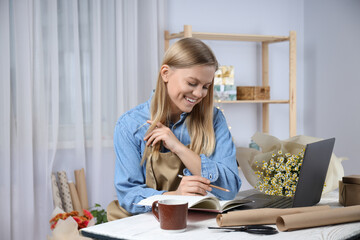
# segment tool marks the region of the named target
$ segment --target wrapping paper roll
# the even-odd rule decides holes
[[[67,176],[65,171],[59,171],[61,172],[57,172],[59,181],[59,185],[61,194],[61,197],[65,212],[69,212],[73,211],[73,207],[71,198],[70,191],[68,184]]]
[[[294,214],[282,216],[278,217],[276,221],[277,228],[281,231],[288,231],[306,228],[337,224],[351,222],[360,221],[360,205],[355,205],[357,206],[352,206],[348,207],[331,209],[314,212],[310,212]]]
[[[279,209],[271,208],[266,208],[250,210],[244,210],[234,211],[223,214],[218,214],[216,219],[218,226],[222,227],[229,226],[249,225],[266,224],[276,224],[277,217],[285,215],[292,214],[307,212],[316,212],[324,210],[329,210],[331,206],[325,205],[323,206],[304,207],[298,208]]]
[[[83,212],[81,206],[81,205],[77,191],[74,183],[72,182],[68,182],[71,197],[74,210],[79,212],[79,215],[82,216],[83,216]]]
[[[62,210],[64,210],[60,194],[55,174],[52,173],[51,175],[52,189],[52,193],[54,208],[58,207]]]
[[[86,181],[84,169],[82,167],[82,169],[74,171],[76,188],[78,193],[82,209],[89,209],[89,206],[87,192]]]

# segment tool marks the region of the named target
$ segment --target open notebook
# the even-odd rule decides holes
[[[220,213],[224,212],[250,202],[252,201],[250,200],[237,199],[233,200],[220,200],[216,197],[207,195],[208,196],[195,196],[173,195],[155,195],[142,200],[136,205],[152,206],[153,202],[158,200],[173,199],[187,201],[189,209],[192,210],[206,211]]]

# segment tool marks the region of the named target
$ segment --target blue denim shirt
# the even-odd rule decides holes
[[[115,128],[114,137],[114,144],[116,156],[115,173],[115,186],[119,203],[124,209],[133,214],[144,213],[152,209],[144,206],[134,205],[143,199],[153,195],[161,194],[166,191],[159,191],[146,186],[146,162],[142,165],[140,165],[146,143],[143,139],[149,127],[146,121],[150,119],[150,99],[146,102],[141,104],[122,115],[118,120]],[[212,184],[226,188],[230,190],[230,193],[213,188],[211,193],[217,197],[224,200],[229,200],[235,197],[241,186],[241,180],[238,174],[236,158],[236,150],[224,116],[220,110],[214,107],[214,115],[213,122],[216,140],[216,145],[215,150],[211,156],[200,155],[201,159],[201,176],[210,180]],[[176,137],[185,145],[190,145],[190,138],[185,121],[188,113],[183,113],[179,121],[169,126]],[[192,175],[192,173],[185,167],[183,175]]]

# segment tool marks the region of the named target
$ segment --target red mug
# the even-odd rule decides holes
[[[171,232],[182,232],[186,230],[187,224],[188,206],[188,202],[179,200],[171,199],[167,199],[165,200],[161,200],[153,202],[152,207],[152,212],[154,216],[160,223],[160,229]]]

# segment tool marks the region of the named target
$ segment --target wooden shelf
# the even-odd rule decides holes
[[[291,137],[296,135],[296,31],[290,31],[289,36],[256,35],[242,34],[215,33],[197,32],[192,32],[192,25],[184,25],[184,32],[169,34],[169,32],[165,30],[165,50],[169,49],[170,39],[174,39],[188,37],[192,37],[204,40],[214,40],[237,41],[256,42],[261,44],[262,60],[262,86],[269,86],[269,47],[270,43],[283,42],[289,42],[289,100],[247,100],[225,101],[213,101],[216,103],[224,103],[228,104],[239,103],[257,103],[262,104],[262,132],[269,133],[269,104],[289,104],[289,136]]]
[[[240,100],[228,101],[214,100],[214,103],[245,103],[260,103],[283,104],[289,104],[289,100]]]
[[[265,42],[269,43],[276,42],[289,41],[289,37],[287,36],[280,36],[258,35],[238,34],[216,33],[194,32],[192,32],[192,37],[197,38],[203,40],[218,40],[237,41],[258,42]],[[165,39],[168,40],[174,39],[181,38],[185,37],[184,31],[179,33],[175,33],[167,36]]]

